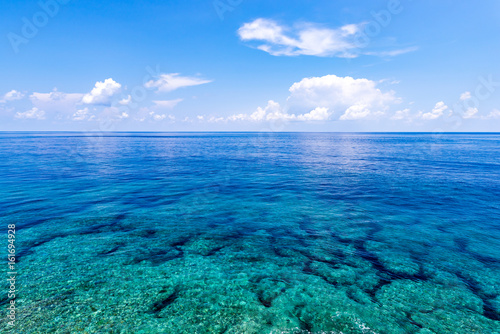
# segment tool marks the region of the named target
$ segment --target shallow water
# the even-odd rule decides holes
[[[14,330],[3,320],[0,331],[18,333],[471,333],[500,334],[500,134],[250,134],[108,133],[103,136],[65,133],[1,133],[0,138],[0,207],[2,232],[10,224],[16,224],[17,273],[17,322]],[[0,299],[6,311],[8,299]]]

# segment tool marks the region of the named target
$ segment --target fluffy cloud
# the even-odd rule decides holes
[[[327,108],[338,115],[340,120],[348,120],[375,117],[380,115],[393,104],[401,102],[396,96],[394,91],[382,92],[377,86],[377,82],[366,79],[355,79],[351,77],[340,77],[333,75],[326,75],[328,76],[318,77],[306,78],[292,85],[290,89],[290,95],[288,102],[291,108],[301,108],[314,109],[319,107],[323,108]]]
[[[329,113],[328,108],[320,107],[318,107],[308,113],[301,115],[297,115],[297,120],[304,121],[324,121],[328,120],[331,114]]]
[[[82,121],[87,120],[89,121],[95,119],[95,116],[90,113],[88,108],[87,107],[79,110],[78,110],[73,114],[72,119],[75,121]]]
[[[34,92],[30,97],[32,104],[36,107],[43,110],[51,111],[66,112],[70,111],[75,110],[76,105],[82,100],[83,94],[73,93],[64,93],[56,90],[49,93],[40,93]]]
[[[145,83],[145,88],[156,88],[160,92],[169,92],[183,87],[187,87],[200,85],[212,82],[213,81],[194,77],[186,77],[182,76],[178,73],[173,73],[169,74],[161,74],[157,80],[152,80]]]
[[[41,120],[45,119],[45,111],[41,110],[40,111],[37,107],[33,107],[33,108],[25,112],[18,112],[15,114],[15,118],[18,119],[36,119]]]
[[[283,111],[279,103],[270,100],[265,108],[258,107],[256,111],[250,115],[244,114],[233,115],[227,118],[228,121],[260,121],[283,120],[292,120],[296,118],[296,115],[291,115]]]
[[[176,100],[171,100],[153,101],[154,105],[154,108],[159,109],[170,109],[174,108],[177,104],[183,101],[183,99],[174,99]]]
[[[95,104],[108,105],[111,103],[111,99],[115,94],[119,92],[122,86],[111,78],[109,78],[102,82],[96,82],[95,86],[90,93],[86,94],[81,101],[85,104]]]
[[[167,119],[168,119],[171,121],[175,121],[175,116],[171,115],[163,114],[158,114],[154,112],[150,112],[149,114],[152,120],[153,119],[155,121],[161,121]]]
[[[439,118],[444,115],[444,111],[448,109],[448,107],[445,103],[441,101],[436,104],[432,111],[433,112],[422,113],[422,111],[419,115],[420,118],[424,120],[434,120]]]
[[[370,119],[381,116],[392,105],[400,102],[393,91],[383,92],[377,88],[377,83],[367,79],[356,79],[349,77],[338,77],[334,75],[328,75],[323,77],[306,78],[292,85],[289,90],[290,95],[287,100],[287,107],[282,107],[276,102],[270,100],[265,108],[259,107],[253,114],[239,114],[228,117],[227,121],[270,121],[275,120],[298,121],[325,121],[333,119],[348,120]]]
[[[20,100],[21,99],[24,97],[24,94],[20,92],[15,90],[11,90],[4,95],[2,99],[0,99],[0,103],[4,103],[8,101]]]
[[[476,108],[469,107],[463,114],[463,118],[466,119],[475,118],[477,113],[478,113],[478,109]]]
[[[197,120],[200,121],[205,121],[205,120],[210,123],[215,123],[226,122],[230,120],[234,121],[239,119],[231,119],[234,117],[232,116],[228,118],[211,116],[206,118],[205,116],[197,116]],[[190,119],[186,117],[183,121],[186,122],[190,122]]]
[[[255,122],[266,121],[324,121],[328,120],[331,114],[328,112],[328,108],[319,107],[307,113],[296,115],[287,113],[277,102],[270,100],[265,108],[258,107],[254,113],[250,114],[239,114],[230,116],[226,119],[222,118],[210,118],[211,121],[251,121]],[[203,120],[203,115],[197,118]]]
[[[482,119],[500,119],[500,110],[496,109],[492,110],[487,116],[483,116]]]
[[[259,41],[263,44],[258,45],[257,48],[270,54],[276,56],[287,56],[308,55],[325,57],[330,56],[345,57],[350,58],[356,55],[351,51],[357,47],[356,42],[356,38],[361,32],[362,25],[351,24],[343,26],[337,29],[330,29],[318,27],[311,24],[305,24],[292,28],[280,25],[276,21],[260,18],[252,22],[244,24],[238,31],[239,36],[242,41]]]
[[[394,115],[390,118],[393,120],[408,120],[410,117],[410,109],[406,108],[406,109],[396,111]]]
[[[128,95],[127,98],[125,98],[119,101],[118,103],[121,105],[129,105],[132,101],[132,96],[130,95]]]
[[[363,119],[369,116],[371,112],[368,106],[363,104],[355,104],[357,105],[350,106],[340,118],[340,120],[358,120]]]
[[[471,98],[471,93],[467,91],[467,92],[462,93],[460,97],[460,100],[463,101],[467,100]]]

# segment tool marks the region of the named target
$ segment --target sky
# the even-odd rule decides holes
[[[500,2],[496,0],[475,2],[454,0],[266,0],[193,0],[189,1],[147,0],[139,1],[123,0],[0,1],[0,131],[304,131],[485,132],[500,132]]]

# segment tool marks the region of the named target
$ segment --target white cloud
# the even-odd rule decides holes
[[[478,113],[478,110],[479,109],[470,107],[464,112],[463,117],[465,119],[475,118],[477,113]]]
[[[462,93],[460,97],[460,100],[463,101],[467,100],[471,98],[471,94],[468,90],[467,92]]]
[[[482,119],[500,119],[500,110],[496,109],[492,110],[487,116],[483,116]]]
[[[90,113],[88,108],[86,106],[85,108],[78,110],[73,114],[72,119],[75,121],[82,121],[86,120],[90,121],[96,118],[95,117],[95,116],[91,114]]]
[[[281,105],[273,100],[269,101],[267,106],[263,109],[259,107],[256,112],[251,115],[251,120],[257,121],[266,120],[268,121],[273,120],[288,120],[295,119],[295,115],[291,115],[282,110]]]
[[[183,99],[174,99],[176,100],[171,100],[153,101],[154,105],[154,108],[161,109],[172,109],[179,103],[183,101]]]
[[[341,120],[356,119],[374,117],[378,116],[385,111],[393,104],[399,103],[400,99],[396,97],[394,91],[382,92],[377,86],[377,82],[366,79],[355,79],[351,77],[340,77],[333,75],[326,75],[328,76],[318,77],[306,78],[292,85],[290,89],[290,95],[288,102],[291,108],[302,108],[312,109],[320,107],[329,109],[333,113],[337,114]]]
[[[226,121],[270,121],[274,120],[297,121],[325,121],[333,119],[346,120],[372,119],[381,116],[393,104],[400,103],[400,99],[396,97],[394,91],[384,92],[377,88],[377,83],[367,79],[354,79],[350,77],[338,77],[334,75],[328,75],[323,77],[306,78],[292,85],[289,90],[291,94],[288,98],[286,107],[281,107],[279,103],[270,100],[265,108],[259,107],[253,114],[238,114],[228,117]],[[310,112],[303,113],[306,109]]]
[[[83,94],[73,93],[65,93],[54,90],[53,92],[47,93],[40,93],[34,92],[30,97],[32,104],[36,107],[43,110],[49,111],[53,111],[66,112],[75,110],[76,105],[82,100]]]
[[[233,115],[227,118],[228,121],[260,121],[283,120],[291,120],[296,118],[296,115],[291,115],[287,113],[282,111],[281,105],[277,102],[270,100],[265,108],[258,107],[256,111],[250,115],[246,114],[241,114]]]
[[[357,49],[356,38],[361,32],[362,24],[354,24],[346,25],[336,29],[331,29],[319,27],[309,24],[298,25],[293,28],[283,26],[272,20],[260,18],[249,23],[245,23],[238,31],[239,36],[242,41],[259,41],[263,44],[258,45],[257,48],[270,54],[276,56],[289,56],[306,55],[326,57],[333,56],[351,58],[356,56],[352,49]]]
[[[230,120],[238,120],[236,119],[230,119],[231,117],[228,118],[211,116],[211,117],[206,120],[210,123],[228,122],[226,121]],[[187,117],[182,121],[186,122],[190,122],[190,119]],[[204,119],[204,115],[202,119],[200,119],[197,115],[197,118],[199,121]]]
[[[340,116],[340,120],[357,120],[365,118],[370,115],[371,112],[367,105],[361,104],[356,104],[348,108],[342,116]]]
[[[409,120],[410,118],[410,109],[406,108],[406,109],[396,111],[394,115],[390,118],[393,120],[405,120],[403,119]]]
[[[170,74],[161,74],[157,80],[152,80],[145,83],[145,88],[156,88],[160,92],[169,92],[183,87],[187,87],[200,85],[212,82],[212,80],[207,80],[195,77],[186,77],[182,76],[178,73],[172,73]]]
[[[150,108],[142,107],[144,108],[140,108],[139,113],[138,113],[134,115],[134,119],[138,121],[143,122],[147,120],[158,121],[162,121],[167,119],[171,122],[172,122],[176,121],[175,116],[164,113],[158,112],[158,110],[151,110]]]
[[[151,112],[150,115],[154,120],[159,121],[164,119],[168,116],[167,115],[163,114],[162,115],[156,114],[153,112]]]
[[[20,100],[21,99],[24,97],[24,94],[20,92],[15,90],[10,90],[12,91],[7,92],[0,101],[0,103],[4,103],[8,101]]]
[[[36,119],[41,120],[45,119],[45,111],[41,110],[40,111],[37,107],[33,107],[32,109],[25,112],[17,112],[14,117],[17,119]]]
[[[81,101],[85,104],[97,104],[108,105],[111,103],[111,99],[115,94],[119,92],[121,88],[121,84],[118,83],[111,78],[109,78],[102,82],[96,82],[95,86],[90,93],[86,94]]]
[[[318,107],[316,108],[310,112],[302,115],[298,115],[296,119],[303,121],[324,121],[328,120],[331,114],[329,113],[328,108],[322,107]]]
[[[128,95],[127,98],[125,98],[119,101],[119,104],[124,105],[128,105],[130,104],[132,100],[132,96],[130,95]]]
[[[258,107],[254,113],[250,114],[239,114],[230,116],[226,119],[216,118],[213,117],[208,120],[215,121],[250,121],[254,122],[269,121],[324,121],[328,120],[331,114],[328,112],[328,108],[319,107],[307,113],[296,115],[287,113],[277,102],[270,100],[265,108]],[[203,116],[197,118],[203,120]]]
[[[175,121],[175,116],[171,115],[163,114],[158,114],[154,112],[150,112],[149,114],[152,119],[156,121],[161,121],[167,119],[168,119],[171,121]]]
[[[422,111],[419,115],[420,118],[424,120],[434,120],[439,118],[443,115],[444,111],[448,109],[448,107],[445,103],[441,101],[436,104],[432,111],[433,112],[422,113]]]

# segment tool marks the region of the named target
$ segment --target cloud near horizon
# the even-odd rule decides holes
[[[443,116],[444,115],[444,111],[448,110],[450,108],[442,101],[437,103],[436,104],[434,108],[433,108],[431,112],[424,113],[422,112],[419,113],[418,117],[424,120],[434,120],[439,118]]]
[[[181,98],[177,99],[171,100],[156,100],[152,101],[154,104],[153,108],[158,109],[172,109],[178,104],[184,100]]]
[[[500,110],[498,109],[494,109],[487,115],[480,118],[486,120],[496,119],[500,119]]]
[[[84,95],[79,93],[66,93],[55,90],[49,93],[40,93],[36,92],[32,93],[29,97],[31,101],[33,106],[50,113],[66,114],[75,112],[77,106],[81,101]]]
[[[252,114],[238,114],[227,117],[224,121],[251,121],[255,122],[279,120],[290,121],[301,121],[312,122],[317,121],[340,120],[345,121],[349,120],[372,119],[384,115],[389,106],[402,102],[395,95],[395,91],[382,92],[377,86],[377,82],[366,79],[355,79],[351,77],[340,77],[333,75],[328,76],[307,78],[293,84],[289,90],[290,94],[285,107],[272,100],[264,108],[260,107]]]
[[[158,79],[146,82],[144,86],[147,88],[156,88],[158,92],[170,92],[179,89],[179,88],[195,86],[210,83],[213,81],[211,80],[207,80],[195,77],[182,76],[178,73],[171,73],[169,74],[161,74]]]
[[[423,121],[430,122],[457,114],[443,101],[436,103],[432,110],[427,112],[423,111],[412,113],[409,106],[400,106],[402,99],[392,90],[383,88],[385,80],[372,80],[364,78],[342,77],[334,75],[327,75],[319,77],[308,77],[294,83],[290,87],[287,99],[281,103],[270,99],[265,106],[258,107],[254,112],[228,115],[178,115],[166,113],[185,99],[180,98],[168,100],[148,100],[141,106],[129,95],[119,95],[122,86],[111,78],[97,82],[92,90],[86,94],[61,92],[56,89],[48,94],[35,92],[30,95],[31,109],[17,112],[11,108],[6,115],[11,114],[14,119],[48,120],[95,121],[107,120],[116,121],[128,119],[142,122],[148,120],[153,121],[213,123],[244,122],[254,123],[274,121],[320,123],[328,121],[361,121],[374,120],[401,121],[418,125]],[[184,87],[206,83],[209,80],[195,79],[174,75],[175,81],[168,81],[166,75],[162,75],[160,80],[147,82],[150,87],[169,91]],[[488,114],[481,115],[476,107],[465,108],[458,116],[464,119],[487,120],[500,118],[500,111],[496,108]],[[12,90],[3,96],[9,100],[21,100],[25,94]],[[460,94],[459,101],[465,101],[471,98],[470,91]]]
[[[161,113],[161,110],[172,109],[185,99],[181,98],[166,100],[157,100],[135,101],[131,94],[119,94],[122,90],[122,85],[111,78],[101,81],[97,81],[91,91],[87,93],[67,93],[59,91],[55,87],[52,92],[47,93],[33,92],[29,97],[32,109],[18,112],[13,115],[13,119],[33,119],[42,120],[49,119],[62,121],[66,120],[79,121],[120,120],[129,118],[129,112],[138,108],[140,118],[134,117],[134,120],[142,120],[149,118],[156,121],[165,119],[174,120],[175,116]],[[213,81],[196,78],[184,77],[177,74],[162,74],[157,81],[152,80],[146,83],[145,87],[156,88],[157,92],[164,91],[171,91],[179,88],[199,85]],[[0,104],[3,110],[15,111],[16,108],[4,107],[7,101],[20,100],[26,95],[14,89],[1,96]],[[153,104],[149,107],[141,107],[140,102]],[[141,109],[147,109],[146,117],[142,116],[146,113]],[[125,87],[124,93],[128,92]]]
[[[383,92],[377,87],[378,83],[365,78],[357,79],[348,76],[344,77],[339,77],[335,75],[327,75],[322,77],[317,77],[305,78],[299,82],[293,84],[289,89],[290,93],[288,100],[288,104],[293,108],[327,108],[335,114],[338,119],[343,120],[351,120],[377,117],[384,113],[390,106],[401,102],[400,98],[396,97],[394,91]]]
[[[33,108],[27,111],[23,112],[17,112],[14,117],[17,119],[32,119],[41,120],[45,119],[45,111],[41,110],[40,111],[37,107],[33,107]]]
[[[100,81],[96,82],[95,86],[90,93],[84,95],[81,103],[87,104],[110,105],[112,97],[120,91],[122,85],[118,83],[111,78],[108,78],[102,82]]]
[[[339,77],[335,75],[328,75],[321,77],[305,78],[293,84],[289,90],[290,94],[284,106],[271,99],[265,107],[258,107],[256,111],[250,114],[235,114],[228,117],[214,117],[198,116],[198,121],[220,122],[237,121],[260,122],[277,120],[291,122],[358,121],[367,120],[384,119],[388,121],[403,121],[409,123],[416,121],[434,121],[446,117],[451,117],[454,113],[444,101],[437,102],[431,111],[425,112],[412,113],[409,107],[393,110],[395,106],[400,105],[402,101],[393,90],[383,91],[377,86],[384,81],[375,81],[363,78],[357,79],[350,77]],[[464,120],[473,119],[487,120],[500,118],[500,110],[495,109],[485,116],[480,116],[478,108],[468,108],[460,115]],[[467,92],[461,95],[460,100],[471,98]]]
[[[77,121],[90,121],[94,120],[96,116],[90,113],[88,107],[85,107],[85,108],[77,110],[73,115],[72,118],[72,120]]]

